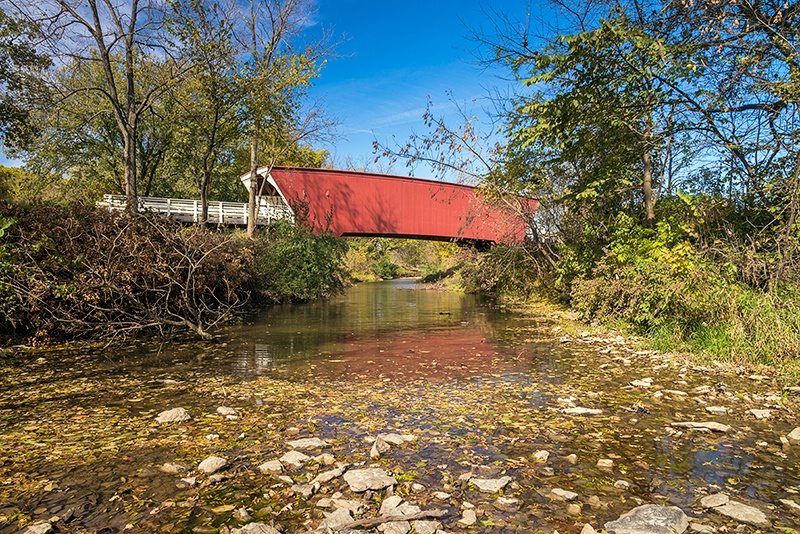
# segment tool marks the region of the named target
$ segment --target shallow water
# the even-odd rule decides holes
[[[245,506],[290,533],[315,526],[323,515],[314,502],[336,490],[349,492],[340,480],[308,500],[291,494],[278,481],[255,471],[256,464],[282,456],[288,438],[316,436],[329,440],[337,460],[349,463],[370,462],[364,439],[384,431],[409,431],[419,438],[414,446],[395,450],[376,462],[405,480],[397,490],[410,501],[434,506],[430,493],[444,489],[452,494],[445,530],[455,530],[463,501],[473,502],[482,512],[479,531],[579,531],[585,521],[598,527],[640,503],[676,504],[703,524],[734,529],[739,524],[701,510],[697,502],[703,494],[721,491],[768,511],[776,528],[793,529],[798,522],[779,505],[778,498],[797,499],[799,445],[783,450],[779,440],[794,428],[797,418],[796,402],[770,380],[759,381],[680,363],[666,356],[637,350],[623,340],[585,335],[562,339],[558,317],[513,311],[473,296],[418,288],[412,280],[360,284],[328,302],[277,306],[224,331],[215,343],[138,342],[122,347],[21,352],[4,361],[0,401],[0,532],[16,532],[24,523],[60,516],[54,524],[61,532],[115,530],[182,532],[242,524],[218,506]],[[212,453],[226,457],[232,462],[229,480],[196,488],[176,488],[176,478],[157,469],[167,461],[192,466]],[[504,493],[521,501],[514,511],[496,509],[493,499],[456,480],[465,471],[485,476],[510,475],[514,483]],[[707,434],[670,428],[672,422],[711,420],[733,426],[727,434]],[[194,419],[181,425],[158,425],[153,422],[158,411],[183,405]],[[547,495],[554,486],[579,493],[580,516],[566,514],[566,504]],[[599,416],[569,416],[562,410],[573,405],[603,409]],[[219,405],[234,406],[242,416],[231,422],[214,414]],[[729,407],[728,416],[714,416],[704,409],[713,405]],[[757,421],[747,410],[770,408],[770,418]],[[630,381],[651,376],[651,387],[633,387]],[[551,453],[546,464],[531,459],[540,449]],[[595,466],[600,458],[614,460],[612,470]],[[613,486],[620,479],[630,484],[629,490]],[[426,488],[410,490],[412,481]]]

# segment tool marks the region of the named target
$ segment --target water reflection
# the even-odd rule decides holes
[[[395,280],[357,285],[342,295],[329,300],[306,304],[277,306],[262,313],[249,324],[232,332],[231,345],[235,347],[232,365],[237,372],[258,374],[274,371],[278,368],[289,368],[345,358],[355,362],[362,357],[385,361],[399,355],[430,354],[435,351],[442,356],[451,356],[454,350],[464,357],[474,350],[494,351],[495,331],[492,324],[507,314],[475,296],[446,291],[421,290],[413,280]]]

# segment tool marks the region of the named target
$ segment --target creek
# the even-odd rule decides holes
[[[472,532],[580,532],[586,523],[597,529],[639,504],[678,506],[698,528],[743,532],[800,529],[795,510],[786,501],[798,501],[800,444],[787,437],[798,424],[796,397],[773,377],[738,374],[692,360],[642,349],[622,337],[571,330],[562,314],[538,309],[511,309],[474,296],[423,288],[408,280],[359,284],[329,301],[273,307],[221,332],[215,343],[139,341],[114,346],[8,350],[0,361],[0,534],[18,532],[27,525],[48,521],[56,532],[226,532],[254,520],[272,525],[287,533],[317,528],[338,497],[363,505],[354,518],[376,516],[381,504],[391,493],[423,509],[445,509],[448,513],[439,526],[446,532],[462,531],[467,509],[476,512]],[[349,469],[380,467],[397,482],[386,489],[356,493],[340,475],[309,490],[316,475],[343,464]],[[702,497],[719,492],[765,513],[771,527],[757,527],[700,505]],[[293,440],[315,437],[328,443],[301,466],[284,465],[279,474],[258,467],[283,457]],[[370,459],[372,441],[381,433],[399,433],[414,439]],[[212,454],[228,461],[217,477],[196,471],[198,463]],[[193,418],[184,422],[160,424],[155,419],[161,411],[182,406]],[[507,485],[497,492],[482,492],[471,479],[506,479]],[[680,427],[680,423],[718,422],[717,430]]]

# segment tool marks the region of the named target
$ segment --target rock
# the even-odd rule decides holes
[[[48,521],[40,521],[30,525],[23,530],[21,534],[50,534],[53,530],[52,524]]]
[[[388,452],[392,448],[389,444],[379,436],[374,440],[370,453],[370,458],[373,459],[380,458],[384,454]]]
[[[595,529],[589,524],[585,524],[580,533],[581,534],[597,534]]]
[[[335,459],[333,455],[328,453],[323,454],[315,457],[312,459],[321,465],[329,466],[335,464]]]
[[[396,512],[394,511],[403,501],[402,497],[396,496],[390,496],[382,501],[379,513],[381,515],[395,515]]]
[[[712,534],[717,531],[713,526],[697,523],[690,523],[690,531],[705,534]]]
[[[214,456],[210,456],[201,462],[197,467],[198,470],[206,474],[212,474],[221,469],[225,467],[228,463],[226,459],[220,457]]]
[[[158,468],[162,471],[169,474],[174,474],[176,475],[184,473],[187,471],[187,468],[179,464],[173,463],[166,463]]]
[[[727,415],[729,410],[725,407],[717,406],[709,406],[705,408],[705,410],[715,415]]]
[[[407,443],[415,442],[416,438],[414,435],[404,434],[403,435],[395,433],[387,433],[383,434],[380,434],[376,437],[381,439],[387,443],[394,446],[401,446]]]
[[[533,456],[533,460],[536,462],[545,463],[548,461],[550,455],[549,451],[541,450],[536,452]]]
[[[232,514],[235,519],[244,523],[252,522],[253,518],[247,510],[246,508],[242,507],[235,510],[233,514]]]
[[[279,480],[289,485],[293,485],[295,484],[294,480],[290,477],[285,475],[281,475],[277,476],[278,479]]]
[[[333,512],[326,515],[325,519],[319,525],[318,530],[325,532],[329,529],[334,531],[338,530],[345,525],[352,522],[353,518],[349,510],[340,507]]]
[[[575,516],[579,516],[581,513],[581,508],[578,504],[571,503],[567,505],[566,512],[568,515]]]
[[[290,441],[287,443],[292,449],[297,450],[316,450],[325,448],[330,447],[329,443],[325,441],[315,437],[311,438],[306,438]]]
[[[793,500],[787,499],[779,499],[779,502],[785,506],[788,510],[796,515],[800,515],[800,505]]]
[[[210,475],[207,480],[208,484],[213,484],[221,482],[230,478],[230,475],[221,473],[216,473],[211,475]]]
[[[280,534],[280,532],[274,528],[268,525],[261,523],[250,523],[240,528],[235,528],[231,529],[230,534]]]
[[[181,478],[177,484],[178,488],[191,488],[195,486],[197,482],[195,477],[189,477],[185,478]]]
[[[550,493],[556,496],[562,500],[572,500],[578,497],[578,494],[574,492],[558,488],[553,488]]]
[[[348,484],[351,491],[358,493],[370,490],[380,490],[393,485],[397,484],[396,479],[383,469],[377,468],[369,468],[367,469],[359,469],[347,471],[344,475],[344,479]]]
[[[343,509],[347,510],[353,514],[361,514],[365,507],[365,505],[361,502],[352,500],[337,498],[332,498],[330,501],[331,506],[335,509]]]
[[[636,387],[648,388],[652,386],[653,384],[653,379],[651,378],[646,378],[644,379],[634,380],[630,382],[630,385]]]
[[[697,430],[715,431],[725,433],[730,432],[734,429],[727,425],[711,421],[706,422],[677,422],[671,423],[671,427],[682,428],[687,428]]]
[[[784,387],[784,391],[792,393],[800,393],[800,387],[796,386],[786,386],[788,387]]]
[[[712,494],[713,495],[704,496],[700,501],[701,506],[705,508],[712,508],[723,505],[728,503],[730,499],[728,495],[720,493]]]
[[[688,528],[688,518],[680,508],[654,505],[644,505],[633,509],[619,517],[617,520],[605,523],[605,529],[608,534],[676,534],[681,534]]]
[[[224,406],[219,406],[216,411],[219,415],[226,416],[236,416],[238,415],[237,411],[233,408]]]
[[[514,511],[520,509],[521,503],[518,499],[514,498],[506,497],[499,497],[493,504],[494,507],[500,510],[505,511]]]
[[[291,489],[295,495],[299,495],[306,499],[310,498],[313,495],[319,490],[321,484],[315,483],[308,483],[310,484],[292,485]]]
[[[310,457],[298,451],[293,450],[283,455],[280,460],[283,465],[297,468],[302,467],[306,463],[312,459]]]
[[[798,427],[794,429],[787,435],[787,438],[790,442],[791,443],[795,444],[800,443],[800,427]]]
[[[325,484],[336,478],[342,476],[347,469],[347,466],[341,466],[339,468],[323,472],[318,474],[312,482],[312,483]]]
[[[760,528],[771,528],[771,523],[763,512],[756,508],[736,501],[731,500],[723,505],[712,508],[712,510],[720,514],[731,518],[737,521],[751,525]]]
[[[614,487],[625,490],[630,489],[630,483],[624,480],[618,480],[614,482]]]
[[[432,494],[432,495],[435,499],[443,501],[449,500],[451,496],[450,494],[442,491],[437,491]]]
[[[416,534],[436,534],[437,530],[439,530],[441,526],[441,523],[437,521],[416,520],[411,523]]]
[[[266,474],[280,474],[283,470],[283,464],[278,460],[271,460],[273,461],[268,461],[258,466],[257,468],[261,473]]]
[[[474,510],[470,509],[467,509],[463,511],[461,519],[457,523],[459,527],[465,528],[469,527],[473,525],[477,522],[477,516]]]
[[[603,413],[603,409],[595,409],[583,407],[574,407],[572,408],[567,408],[561,411],[569,415],[599,415]]]
[[[378,526],[377,529],[385,534],[407,534],[411,529],[411,524],[407,521],[396,521],[394,522],[384,523]]]
[[[596,467],[603,469],[609,469],[613,468],[614,463],[612,459],[599,459],[596,465]]]
[[[540,470],[540,474],[544,476],[550,477],[555,475],[555,472],[553,468],[549,467],[542,467]]]
[[[161,424],[168,423],[184,422],[185,421],[191,420],[191,417],[185,409],[181,407],[161,412],[156,418],[156,421]]]
[[[416,493],[421,492],[426,490],[426,488],[424,485],[417,483],[412,483],[411,487],[412,491]]]
[[[689,396],[686,392],[679,390],[664,389],[663,392],[674,396]]]
[[[576,465],[578,459],[576,454],[571,454],[563,458],[568,463],[572,465]]]
[[[504,476],[498,479],[487,479],[471,478],[470,481],[479,491],[487,493],[494,493],[499,491],[505,487],[512,479],[508,476]]]
[[[748,413],[752,414],[755,418],[760,420],[768,418],[771,416],[771,411],[767,409],[749,409]]]

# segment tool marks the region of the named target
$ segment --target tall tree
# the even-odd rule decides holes
[[[151,108],[182,75],[183,65],[175,59],[164,25],[165,6],[158,0],[134,0],[116,3],[109,0],[44,0],[38,3],[15,3],[28,20],[37,21],[50,38],[51,50],[64,62],[99,65],[103,77],[95,83],[61,86],[57,87],[60,106],[67,108],[78,95],[93,93],[99,94],[111,112],[122,143],[121,163],[128,209],[134,213],[137,209],[138,179],[137,156],[137,132],[143,118]],[[160,63],[155,76],[143,77],[140,67],[143,60]]]
[[[50,58],[37,50],[37,45],[43,38],[38,26],[27,21],[12,16],[0,7],[0,140],[9,145],[20,145],[30,140],[34,136],[29,117],[36,100],[41,100],[45,92],[43,73],[51,64]]]

